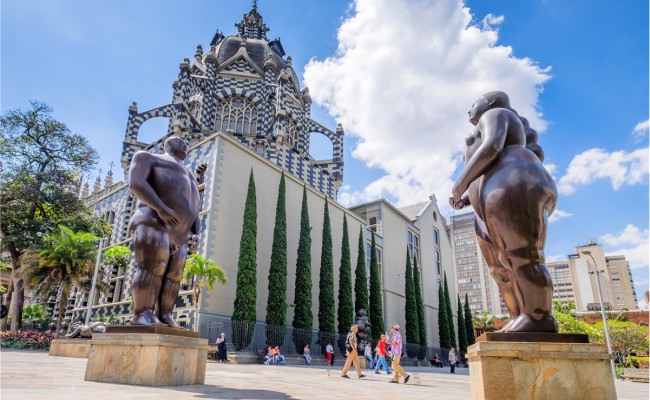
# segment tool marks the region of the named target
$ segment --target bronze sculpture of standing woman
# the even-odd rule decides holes
[[[187,145],[181,137],[173,137],[166,140],[164,144],[165,154],[159,155],[141,151],[135,154],[131,162],[129,181],[131,191],[135,194],[139,201],[136,211],[131,220],[129,228],[133,235],[137,271],[133,279],[132,292],[134,313],[130,325],[168,325],[172,327],[180,327],[172,317],[172,313],[180,287],[180,282],[188,251],[195,251],[198,246],[200,200],[197,181],[183,163],[187,153]],[[202,165],[196,170],[199,175],[204,174],[206,166]]]
[[[460,209],[471,204],[476,212],[475,227],[478,243],[489,266],[491,275],[497,282],[510,316],[510,322],[501,330],[508,332],[558,332],[558,323],[552,315],[552,281],[545,264],[544,252],[547,218],[554,210],[557,199],[557,190],[554,181],[542,164],[543,152],[537,143],[535,133],[510,105],[508,96],[504,92],[494,91],[485,94],[476,100],[469,112],[469,121],[476,127],[466,140],[465,168],[454,186],[450,203],[453,208]]]

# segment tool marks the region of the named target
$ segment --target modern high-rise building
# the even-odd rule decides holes
[[[628,263],[623,255],[615,255],[607,256],[602,245],[598,244],[594,239],[586,244],[575,248],[575,253],[568,256],[567,260],[547,264],[553,283],[553,299],[562,301],[564,305],[574,303],[577,311],[589,311],[600,310],[600,301],[595,271],[600,271],[599,275],[604,307],[608,309],[619,310],[626,308],[632,311],[638,309],[638,303],[630,268]]]
[[[499,292],[496,281],[491,277],[487,263],[484,258],[477,241],[474,224],[475,220],[474,212],[451,216],[448,228],[452,242],[457,278],[456,282],[457,290],[463,300],[467,294],[470,309],[476,313],[487,311],[494,315],[508,315],[507,310]]]

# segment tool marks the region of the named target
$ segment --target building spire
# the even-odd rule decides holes
[[[254,0],[252,8],[248,13],[243,15],[243,19],[239,23],[235,24],[239,31],[239,35],[251,39],[260,39],[267,40],[266,33],[271,30],[264,24],[262,16],[257,12],[257,1]]]

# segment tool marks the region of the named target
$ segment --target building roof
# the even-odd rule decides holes
[[[424,201],[426,202],[422,202],[407,206],[397,208],[401,211],[401,212],[407,216],[411,221],[415,221],[417,217],[422,211],[430,202],[431,201]]]

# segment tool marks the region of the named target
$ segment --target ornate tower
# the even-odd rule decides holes
[[[262,157],[266,158],[333,200],[343,180],[343,129],[340,124],[334,132],[311,118],[311,99],[308,88],[301,88],[290,57],[285,58],[285,53],[279,37],[268,41],[267,34],[270,30],[265,24],[254,3],[252,9],[236,25],[236,35],[224,36],[218,29],[210,44],[210,50],[205,54],[201,45],[197,46],[193,61],[186,59],[180,64],[178,78],[173,84],[172,103],[140,113],[135,102],[130,108],[121,161],[126,176],[133,153],[143,149],[155,150],[168,136],[176,134],[185,138],[191,147],[215,132],[230,135]],[[162,117],[169,119],[167,135],[151,145],[137,141],[140,126],[148,119]],[[332,159],[314,160],[309,153],[310,137],[315,134],[325,135],[332,142]]]

